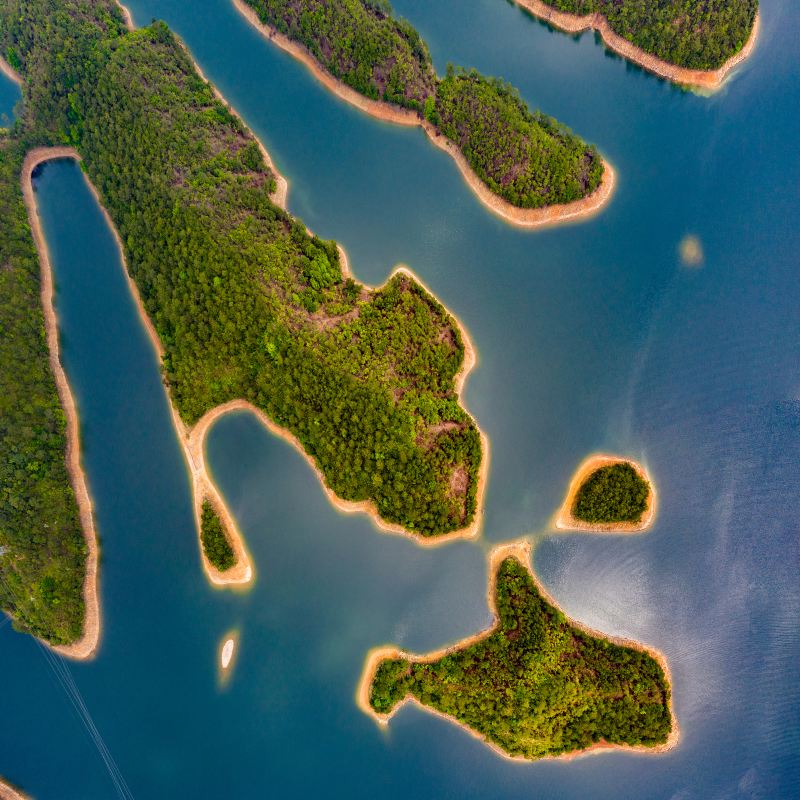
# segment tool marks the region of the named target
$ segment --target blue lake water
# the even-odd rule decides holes
[[[128,295],[111,235],[75,164],[48,164],[37,181],[38,201],[54,262],[65,365],[80,407],[83,455],[102,541],[103,642],[97,660],[67,667],[132,794],[139,798],[289,797],[398,798],[792,798],[800,781],[800,692],[798,686],[800,591],[800,286],[798,282],[800,167],[795,144],[800,123],[799,7],[785,0],[764,0],[761,45],[738,76],[711,99],[685,93],[605,53],[592,34],[574,38],[552,31],[501,0],[394,0],[428,41],[440,72],[449,60],[510,79],[527,99],[596,143],[618,170],[619,188],[607,210],[590,222],[538,232],[514,230],[489,214],[462,183],[454,163],[419,132],[378,123],[334,99],[301,67],[250,29],[226,0],[130,2],[137,25],[162,17],[181,35],[205,71],[263,140],[290,183],[289,207],[317,233],[342,242],[360,279],[379,284],[400,260],[411,265],[467,326],[481,356],[465,398],[493,444],[484,537],[431,551],[377,532],[366,518],[335,513],[303,459],[244,413],[221,420],[208,438],[209,461],[254,555],[258,581],[248,594],[213,591],[204,580],[199,563],[185,466],[175,440],[154,356]],[[487,626],[485,555],[492,543],[531,536],[537,572],[568,613],[595,627],[657,646],[669,658],[682,740],[677,750],[657,756],[605,753],[568,763],[509,764],[454,726],[407,706],[383,733],[355,707],[353,696],[367,649],[389,641],[422,653]],[[118,796],[108,771],[37,643],[5,626],[0,629],[0,772],[37,798],[92,800]],[[660,510],[652,532],[632,537],[553,535],[547,525],[579,460],[598,449],[628,454],[646,463],[660,490]],[[241,631],[239,659],[228,687],[220,688],[215,664],[219,639],[231,627]],[[699,269],[682,266],[677,245],[688,233],[700,238],[706,259]]]
[[[0,127],[9,127],[13,121],[14,115],[14,108],[21,96],[20,87],[3,73],[0,71]]]

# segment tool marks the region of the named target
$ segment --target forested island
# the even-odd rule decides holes
[[[749,55],[755,44],[758,28],[758,0],[699,0],[693,3],[682,0],[661,0],[657,3],[637,0],[513,0],[520,6],[536,16],[568,32],[577,32],[590,28],[597,30],[611,49],[648,70],[675,82],[712,89],[718,87],[736,65]]]
[[[570,483],[566,499],[557,518],[556,527],[566,529],[611,532],[635,532],[643,530],[651,524],[655,515],[655,489],[644,468],[634,461],[613,456],[593,455],[583,462]]]
[[[8,482],[3,481],[0,565],[4,574],[3,605],[19,626],[54,644],[73,640],[81,631],[80,589],[86,557],[64,460],[64,421],[49,372],[38,293],[40,280],[19,186],[23,155],[35,147],[57,146],[76,154],[117,231],[136,294],[163,349],[163,377],[181,424],[191,432],[219,406],[244,404],[275,424],[309,457],[334,495],[375,515],[383,525],[426,541],[477,530],[483,458],[482,436],[458,396],[472,358],[464,332],[442,305],[406,270],[397,270],[384,286],[372,290],[351,278],[335,243],[318,239],[274,202],[275,177],[254,137],[200,76],[179,42],[162,22],[130,32],[120,9],[110,0],[5,0],[0,6],[0,51],[15,62],[23,78],[23,115],[2,143],[2,229],[0,280],[10,285],[3,294],[2,341],[3,437]],[[223,566],[231,560],[220,538],[220,516],[196,499],[200,532],[209,556]]]
[[[489,630],[430,656],[413,656],[391,648],[382,648],[369,655],[359,690],[359,706],[385,724],[407,699],[460,724],[507,756],[529,760],[572,754],[605,747],[619,747],[662,752],[674,744],[679,734],[672,712],[670,683],[663,658],[657,652],[589,630],[564,616],[538,584],[529,568],[530,550],[526,545],[497,547],[490,560],[489,604],[496,621]]]
[[[449,67],[444,78],[437,77],[426,44],[409,22],[395,17],[386,0],[237,0],[235,5],[266,31],[270,38],[304,61],[342,96],[352,100],[350,90],[368,100],[357,104],[374,115],[404,124],[421,124],[434,142],[453,154],[475,192],[492,208],[517,224],[537,224],[592,212],[609,197],[614,176],[597,151],[551,117],[529,109],[515,88],[499,79],[485,77],[476,71]]]

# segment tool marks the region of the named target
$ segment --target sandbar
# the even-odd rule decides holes
[[[414,703],[425,712],[439,717],[458,726],[505,759],[518,762],[529,762],[533,760],[522,756],[512,756],[478,732],[452,716],[423,704],[409,693],[387,713],[378,713],[369,705],[370,690],[377,668],[383,660],[391,658],[403,658],[414,663],[429,663],[469,646],[490,636],[499,624],[499,616],[495,604],[495,590],[497,573],[502,562],[509,557],[515,557],[526,567],[543,598],[556,609],[561,609],[536,576],[531,564],[532,547],[529,541],[519,541],[494,547],[488,555],[488,565],[489,575],[487,593],[487,604],[492,616],[492,622],[487,629],[439,650],[422,656],[409,653],[390,645],[371,649],[367,655],[356,692],[356,703],[363,712],[370,716],[381,726],[385,727],[397,711],[408,702]],[[672,692],[670,692],[669,709],[673,725],[666,743],[652,747],[615,744],[602,741],[583,749],[557,755],[548,755],[535,760],[555,760],[568,761],[581,756],[612,750],[649,754],[663,753],[675,747],[680,740],[680,730],[673,706]],[[672,688],[671,674],[666,658],[659,650],[628,639],[612,636],[592,628],[566,615],[568,623],[589,635],[646,653],[655,659],[663,669],[667,683]]]
[[[556,514],[552,524],[557,529],[587,532],[632,534],[644,531],[650,527],[655,519],[657,503],[657,495],[655,485],[643,466],[629,458],[604,454],[593,454],[583,461],[571,479],[564,503]],[[646,508],[638,522],[591,523],[576,519],[571,512],[577,492],[588,477],[595,471],[603,467],[623,463],[629,464],[648,485],[650,489]]]
[[[235,641],[232,637],[225,640],[220,655],[220,664],[222,669],[226,670],[229,668],[235,647]]]
[[[593,29],[598,32],[609,49],[646,70],[670,81],[679,84],[711,91],[717,90],[739,65],[752,54],[757,41],[760,27],[760,13],[756,15],[751,33],[743,48],[729,59],[717,70],[698,70],[677,66],[648,53],[613,31],[604,15],[597,13],[581,16],[557,10],[540,0],[512,0],[518,5],[552,26],[569,33],[579,33],[585,30]]]
[[[383,101],[371,100],[332,76],[304,46],[292,40],[272,27],[261,22],[255,11],[242,0],[233,0],[235,7],[265,37],[305,65],[316,79],[338,97],[377,119],[399,125],[422,128],[432,142],[454,159],[464,180],[482,203],[494,213],[512,224],[523,227],[540,227],[572,221],[594,215],[609,201],[615,188],[616,174],[611,165],[603,158],[604,172],[600,185],[588,196],[572,202],[531,209],[517,207],[492,192],[473,170],[459,148],[416,112]]]

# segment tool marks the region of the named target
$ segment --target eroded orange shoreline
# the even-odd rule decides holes
[[[370,705],[370,689],[380,663],[387,658],[402,658],[415,663],[430,663],[482,640],[493,634],[500,622],[495,603],[495,593],[497,574],[501,564],[507,557],[515,557],[524,565],[544,599],[555,608],[562,610],[536,576],[531,563],[532,546],[527,540],[493,547],[488,556],[488,571],[487,604],[492,616],[492,622],[487,629],[439,650],[422,656],[409,653],[393,646],[384,646],[372,649],[367,655],[356,692],[356,702],[359,708],[385,728],[393,716],[405,703],[414,703],[425,712],[439,717],[458,726],[483,743],[504,759],[516,762],[531,762],[527,757],[510,755],[498,745],[452,716],[424,705],[409,693],[386,714],[376,712]],[[601,741],[587,748],[558,755],[547,755],[534,761],[551,760],[568,761],[590,754],[613,750],[646,754],[663,753],[674,748],[680,740],[680,730],[673,706],[671,673],[665,655],[658,650],[629,639],[612,636],[592,628],[565,615],[569,623],[589,635],[646,653],[655,659],[663,669],[670,691],[669,709],[672,722],[670,734],[666,742],[652,747],[608,743]]]
[[[53,277],[48,247],[42,230],[32,184],[32,174],[38,165],[53,158],[70,157],[73,151],[67,148],[39,148],[29,152],[24,159],[21,176],[21,187],[35,246],[39,257],[41,273],[41,299],[50,364],[66,419],[66,465],[75,494],[81,524],[87,548],[86,572],[83,593],[85,606],[84,631],[81,639],[69,645],[51,646],[61,655],[75,659],[87,659],[92,657],[98,648],[101,624],[98,591],[98,544],[92,505],[80,457],[79,422],[76,405],[60,360],[57,318],[53,304]]]
[[[631,534],[645,531],[652,525],[656,515],[657,503],[657,494],[655,485],[644,467],[633,459],[605,454],[597,453],[589,456],[582,462],[571,479],[564,502],[551,523],[558,530],[586,532]],[[578,491],[589,476],[600,468],[624,463],[629,464],[648,485],[650,490],[646,508],[638,522],[596,523],[588,523],[573,516],[572,509]]]
[[[730,58],[718,70],[695,70],[677,66],[648,53],[613,31],[605,16],[599,13],[581,16],[557,10],[541,0],[514,0],[515,3],[538,18],[559,29],[569,33],[577,33],[592,29],[600,34],[607,47],[619,55],[650,72],[675,83],[712,91],[719,89],[724,82],[739,65],[752,54],[757,41],[760,27],[760,14],[756,14],[752,31],[742,50]]]
[[[513,205],[492,192],[473,170],[459,148],[414,111],[385,102],[368,99],[328,73],[304,46],[290,39],[272,27],[261,22],[255,11],[242,0],[232,0],[235,7],[262,35],[305,65],[316,79],[338,97],[377,119],[399,125],[422,128],[434,145],[446,152],[454,159],[466,183],[482,203],[494,213],[512,224],[523,227],[539,227],[573,221],[594,215],[609,201],[615,188],[616,174],[611,165],[603,158],[604,171],[601,183],[593,193],[584,198],[569,203],[534,209],[524,209]]]

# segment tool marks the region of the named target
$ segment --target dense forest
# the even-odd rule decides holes
[[[752,31],[758,7],[758,0],[543,0],[547,4],[560,11],[580,15],[600,13],[607,19],[613,31],[645,51],[665,61],[687,69],[716,70],[744,47]]]
[[[572,515],[577,519],[590,523],[638,522],[647,508],[650,486],[629,463],[624,462],[601,467],[589,475],[579,488],[572,507]]]
[[[531,112],[516,90],[499,80],[483,77],[478,72],[448,68],[446,78],[438,80],[426,44],[408,22],[394,16],[388,0],[245,0],[255,11],[261,21],[303,45],[328,72],[363,95],[412,109],[460,148],[470,166],[491,191],[517,207],[530,208],[566,203],[586,196],[596,189],[603,176],[603,162],[595,148],[583,142],[557,121],[538,112]]]
[[[603,163],[595,148],[587,145],[554,119],[539,112],[532,113],[513,87],[497,79],[485,78],[474,70],[468,72],[449,68],[446,77],[439,83],[434,111],[429,117],[449,139],[456,143],[480,178],[494,192],[518,207],[538,207],[577,200],[592,192],[600,183],[603,173]]]
[[[21,193],[19,177],[25,150],[19,141],[0,135],[0,607],[12,615],[16,627],[33,633],[55,644],[67,644],[82,636],[84,607],[82,591],[87,552],[73,491],[65,463],[66,425],[50,366],[40,298],[40,270]]]
[[[509,754],[534,759],[583,749],[602,741],[611,744],[653,746],[665,743],[671,730],[670,688],[662,667],[651,655],[630,647],[621,646],[590,635],[571,624],[561,612],[542,597],[528,569],[514,556],[500,563],[496,581],[495,600],[499,621],[489,635],[429,663],[387,658],[377,668],[370,689],[370,704],[377,713],[388,713],[408,694],[424,705],[451,716],[488,739]]]
[[[458,327],[443,307],[407,273],[398,273],[380,289],[370,290],[343,275],[336,244],[318,239],[269,199],[275,182],[252,135],[215,96],[163,22],[129,34],[111,0],[8,0],[0,5],[0,49],[14,54],[24,79],[24,116],[15,133],[23,144],[69,144],[76,147],[124,242],[128,267],[164,346],[163,376],[183,421],[191,425],[208,410],[233,398],[245,398],[296,435],[338,496],[355,501],[372,500],[383,518],[426,537],[460,529],[474,520],[481,447],[477,426],[459,404],[454,379],[464,360],[464,347]]]
[[[209,562],[219,571],[223,572],[233,567],[236,562],[234,551],[225,534],[219,517],[210,503],[204,499],[202,507],[200,537],[204,553]]]

